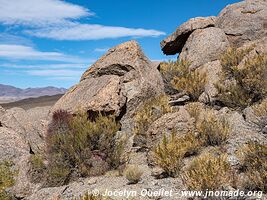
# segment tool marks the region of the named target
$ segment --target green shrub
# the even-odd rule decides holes
[[[93,121],[88,120],[88,116],[87,113],[80,113],[75,116],[72,116],[64,111],[57,111],[53,117],[46,140],[47,144],[48,174],[48,179],[49,185],[58,185],[67,184],[72,179],[78,176],[84,177],[94,175],[104,174],[109,169],[117,168],[120,163],[120,157],[123,151],[124,146],[123,141],[116,137],[116,133],[120,128],[114,117],[102,116],[101,114]]]
[[[142,138],[143,138],[142,141],[146,141],[146,132],[152,123],[159,118],[165,114],[169,112],[171,112],[171,108],[169,105],[168,97],[163,95],[155,97],[154,97],[146,101],[137,111],[135,118],[135,127],[134,132],[136,136],[135,138],[136,144],[142,146],[142,145],[146,145],[145,142],[144,143],[136,142]]]
[[[219,118],[219,117],[215,115],[213,111],[208,110],[206,112],[203,120],[199,120],[196,125],[197,130],[201,139],[201,140],[205,146],[212,145],[210,146],[220,145],[224,143],[228,138],[230,134],[231,129],[229,124],[225,118]]]
[[[234,108],[245,108],[251,105],[256,102],[260,101],[266,97],[267,93],[267,79],[266,75],[267,67],[267,56],[265,55],[258,54],[251,58],[245,61],[244,66],[238,66],[243,59],[246,54],[248,50],[242,50],[230,49],[221,57],[222,69],[223,73],[221,79],[221,83],[216,85],[219,92],[218,99],[223,105]],[[224,81],[228,79],[231,82],[226,83]]]
[[[131,165],[127,167],[125,171],[125,176],[129,182],[130,184],[134,184],[138,183],[141,179],[143,172],[137,165]]]
[[[194,159],[189,167],[185,171],[182,175],[182,180],[189,190],[196,190],[200,191],[213,190],[217,190],[221,188],[224,184],[227,184],[230,178],[230,166],[225,155],[217,156],[215,156],[211,154],[204,154]]]
[[[168,176],[175,177],[179,174],[181,169],[183,165],[183,158],[197,153],[200,147],[200,145],[199,141],[195,136],[194,134],[190,132],[185,135],[186,136],[178,137],[177,135],[174,131],[169,139],[165,134],[162,141],[154,150],[154,157],[155,163],[163,169]]]
[[[242,147],[238,152],[238,156],[241,164],[246,176],[248,179],[247,181],[243,183],[245,189],[252,190],[260,190],[266,192],[267,192],[267,146],[265,145],[260,144],[257,142],[252,142],[252,141]]]
[[[11,169],[13,165],[13,163],[8,161],[3,161],[5,162],[0,163],[0,199],[3,200],[9,200],[13,199],[6,191],[6,189],[14,185],[15,183],[14,177],[16,174],[16,172],[15,171]]]

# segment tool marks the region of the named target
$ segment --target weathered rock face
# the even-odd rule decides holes
[[[0,127],[0,162],[3,161],[10,160],[14,161],[19,160],[20,157],[28,153],[27,149],[27,145],[21,137],[21,136],[14,131],[10,129],[4,127]]]
[[[224,32],[220,29],[212,27],[208,28],[194,31],[190,36],[185,44],[179,57],[179,59],[187,60],[191,62],[192,62],[191,67],[194,68],[198,67],[208,62],[210,62],[219,59],[220,55],[229,47],[229,43],[227,37]]]
[[[203,94],[199,97],[199,101],[203,103],[207,103],[212,102],[215,100],[218,93],[216,86],[215,86],[220,78],[219,75],[220,77],[222,67],[220,61],[218,60],[210,62],[209,62],[205,64],[199,68],[197,69],[200,70],[202,72],[206,73],[207,77],[207,82],[205,86],[205,90]]]
[[[172,113],[168,113],[164,115],[160,118],[155,121],[150,127],[147,132],[147,145],[149,149],[153,148],[156,144],[160,142],[163,137],[164,134],[169,134],[174,130],[181,135],[186,133],[190,128],[192,125],[193,121],[190,120],[191,117],[184,107],[185,106],[181,106],[177,112]]]
[[[229,40],[231,44],[238,47],[248,41],[255,40],[267,35],[267,1],[263,0],[247,0],[234,4],[230,5],[223,9],[219,15],[216,22],[216,26],[222,29],[228,36]]]
[[[12,108],[4,112],[0,117],[1,126],[2,126],[16,132],[16,133],[20,135],[20,136],[28,146],[28,150],[31,150],[30,149],[35,152],[43,152],[44,150],[44,138],[46,130],[46,126],[48,122],[48,112],[50,107],[36,107],[38,108],[34,108],[27,110],[25,110],[21,108]]]
[[[144,54],[136,41],[129,41],[111,49],[83,74],[79,83],[68,91],[56,104],[52,109],[51,112],[60,109],[64,109],[74,113],[80,110],[84,111],[88,111],[88,113],[101,112],[108,114],[114,114],[119,117],[123,117],[124,124],[129,127],[129,119],[142,101],[150,97],[163,93],[163,82],[161,76],[156,67]]]
[[[167,55],[173,55],[181,52],[182,49],[188,38],[192,32],[198,29],[202,29],[215,26],[215,21],[216,17],[196,17],[198,18],[193,18],[183,24],[177,28],[175,32],[166,38],[160,43],[163,53]]]
[[[121,108],[127,100],[121,91],[121,82],[119,76],[111,75],[112,76],[103,75],[105,76],[94,78],[84,80],[70,89],[56,104],[53,108],[53,111],[59,109],[63,109],[72,112],[83,110],[103,111],[107,113],[114,113],[118,114]]]

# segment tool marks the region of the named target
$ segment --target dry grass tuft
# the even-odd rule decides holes
[[[143,174],[143,171],[136,165],[131,165],[127,167],[125,171],[125,176],[129,182],[131,184],[135,184],[139,182],[140,181]]]
[[[208,189],[209,190],[217,190],[221,188],[222,186],[228,182],[230,173],[230,168],[229,164],[225,155],[217,156],[215,156],[211,154],[204,154],[194,159],[189,167],[182,175],[182,180],[189,190],[193,190],[204,191]]]
[[[174,62],[166,62],[161,64],[161,66],[160,70],[164,78],[172,87],[178,91],[187,93],[191,98],[194,101],[198,100],[199,96],[204,92],[206,83],[207,81],[206,74],[202,73],[197,70],[192,70],[189,68],[190,64],[191,63],[185,60],[178,60]]]
[[[220,118],[216,116],[214,112],[210,110],[207,110],[205,114],[203,120],[199,120],[196,125],[197,130],[201,139],[203,143],[203,145],[207,146],[209,145],[214,146],[223,144],[228,138],[230,134],[231,129],[229,124],[225,118]]]
[[[238,66],[245,56],[251,49],[245,50],[229,49],[222,57],[221,59],[223,75],[222,74],[221,80],[222,84],[217,84],[216,86],[219,92],[218,99],[222,104],[228,107],[237,108],[244,108],[262,100],[266,97],[267,93],[267,73],[266,75],[267,67],[267,55],[256,54],[253,58],[249,59],[245,62],[243,67]],[[231,81],[226,84],[225,81],[227,79]]]
[[[162,141],[154,150],[154,157],[155,163],[163,169],[168,176],[175,177],[179,174],[181,169],[183,165],[183,158],[196,154],[200,148],[201,145],[199,141],[194,134],[195,133],[190,132],[185,135],[186,136],[178,137],[177,135],[174,131],[169,138],[165,135],[164,136]]]
[[[243,170],[245,174],[248,179],[249,180],[242,184],[246,188],[244,189],[253,190],[260,190],[264,192],[267,192],[267,147],[266,145],[262,145],[257,142],[253,142],[251,141],[240,149],[238,153],[238,156],[240,160]]]

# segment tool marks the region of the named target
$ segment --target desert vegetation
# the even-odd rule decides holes
[[[251,49],[241,50],[230,48],[221,58],[222,70],[223,72],[221,78],[220,83],[216,86],[219,92],[218,99],[222,104],[228,107],[237,108],[244,108],[262,100],[266,97],[267,93],[267,80],[266,76],[267,66],[267,56],[263,54],[257,54],[250,58],[243,60],[245,56]],[[241,66],[241,61],[244,62]]]
[[[258,142],[250,141],[242,147],[239,151],[238,156],[240,160],[241,164],[241,171],[243,171],[247,179],[243,182],[242,183],[243,188],[247,189],[248,190],[260,190],[266,192],[267,192],[267,161],[266,163],[267,155],[267,146],[259,143]]]
[[[137,138],[144,138],[145,141],[146,139],[146,132],[151,124],[156,120],[165,114],[169,112],[171,112],[171,108],[169,105],[168,97],[164,95],[154,97],[148,100],[139,108],[135,117],[135,127],[134,132]]]
[[[209,110],[205,111],[205,112],[202,120],[197,121],[196,126],[196,128],[199,134],[199,136],[203,142],[203,145],[208,146],[214,146],[223,144],[228,138],[231,130],[228,122],[225,118],[217,116],[213,111]]]
[[[138,183],[141,179],[143,172],[137,165],[129,165],[125,170],[125,176],[129,182],[129,184],[134,184]]]
[[[257,104],[252,107],[254,113],[256,117],[256,121],[253,122],[258,128],[260,131],[264,129],[267,125],[267,101],[266,99],[261,102],[262,103]]]
[[[111,169],[115,169],[121,164],[120,161],[124,146],[124,140],[116,138],[116,133],[119,129],[119,125],[113,116],[102,116],[101,114],[93,121],[88,120],[88,114],[80,112],[74,116],[63,110],[58,110],[53,115],[52,122],[50,123],[46,139],[47,149],[46,157],[48,164],[44,166],[42,158],[36,155],[32,156],[31,160],[33,171],[41,173],[47,173],[47,185],[60,185],[67,184],[69,181],[74,180],[79,177],[84,177],[102,174]]]
[[[205,191],[206,189],[211,190],[215,190],[220,189],[225,183],[226,185],[230,178],[230,166],[227,160],[227,156],[226,155],[222,155],[218,156],[207,153],[203,154],[198,157],[194,158],[194,159],[189,167],[185,171],[182,176],[184,183],[187,187],[188,189],[192,190]]]
[[[204,73],[199,72],[198,70],[190,69],[190,62],[183,60],[178,60],[174,62],[172,62],[172,61],[164,63],[161,64],[161,66],[160,70],[163,76],[171,85],[174,88],[178,91],[183,92],[189,95],[192,101],[197,101],[199,97],[204,91],[206,82],[207,82],[206,74]]]
[[[174,132],[173,131],[170,137],[164,136],[161,143],[154,149],[154,159],[156,164],[161,167],[168,176],[175,177],[179,175],[180,171],[183,166],[183,158],[197,153],[200,147],[200,143],[199,141],[194,134],[195,133],[190,132],[185,135],[180,137]]]
[[[5,161],[0,163],[0,199],[3,200],[11,200],[13,199],[11,195],[6,191],[6,189],[14,185],[15,181],[14,176],[15,178],[16,172],[17,171],[12,170],[13,163],[9,161]]]

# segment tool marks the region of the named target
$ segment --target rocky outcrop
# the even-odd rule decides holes
[[[248,0],[233,4],[228,6],[222,10],[217,18],[216,27],[221,28],[227,35],[231,44],[238,47],[242,45],[246,42],[262,38],[263,36],[267,36],[267,2],[264,0]]]
[[[180,54],[179,59],[186,60],[187,60],[192,63],[190,68],[195,68],[200,66],[208,62],[210,62],[219,59],[220,55],[229,47],[229,43],[227,38],[225,34],[222,30],[217,28],[212,27],[210,28],[202,29],[194,31],[190,36],[184,46],[181,53]]]
[[[161,42],[161,47],[163,52],[168,55],[173,55],[179,53],[179,59],[186,59],[192,62],[192,68],[198,67],[204,64],[218,59],[220,54],[229,46],[240,47],[246,43],[257,40],[259,40],[267,36],[267,2],[264,0],[247,0],[234,4],[230,5],[223,9],[217,17],[193,18],[179,26],[176,31]]]
[[[176,31],[172,34],[166,38],[160,43],[163,53],[167,55],[173,55],[181,52],[182,49],[191,33],[198,29],[203,29],[209,27],[214,27],[215,25],[215,21],[216,17],[199,17],[191,19],[190,20],[184,23],[176,29]]]
[[[129,122],[131,117],[138,106],[142,101],[146,99],[162,93],[163,91],[163,82],[161,76],[156,67],[144,54],[136,41],[129,41],[112,48],[83,74],[79,83],[68,91],[56,104],[52,109],[51,112],[59,109],[63,109],[73,113],[80,111],[88,111],[89,117],[99,112],[106,114],[114,114],[119,118],[124,117],[122,123],[128,128],[130,127]]]

